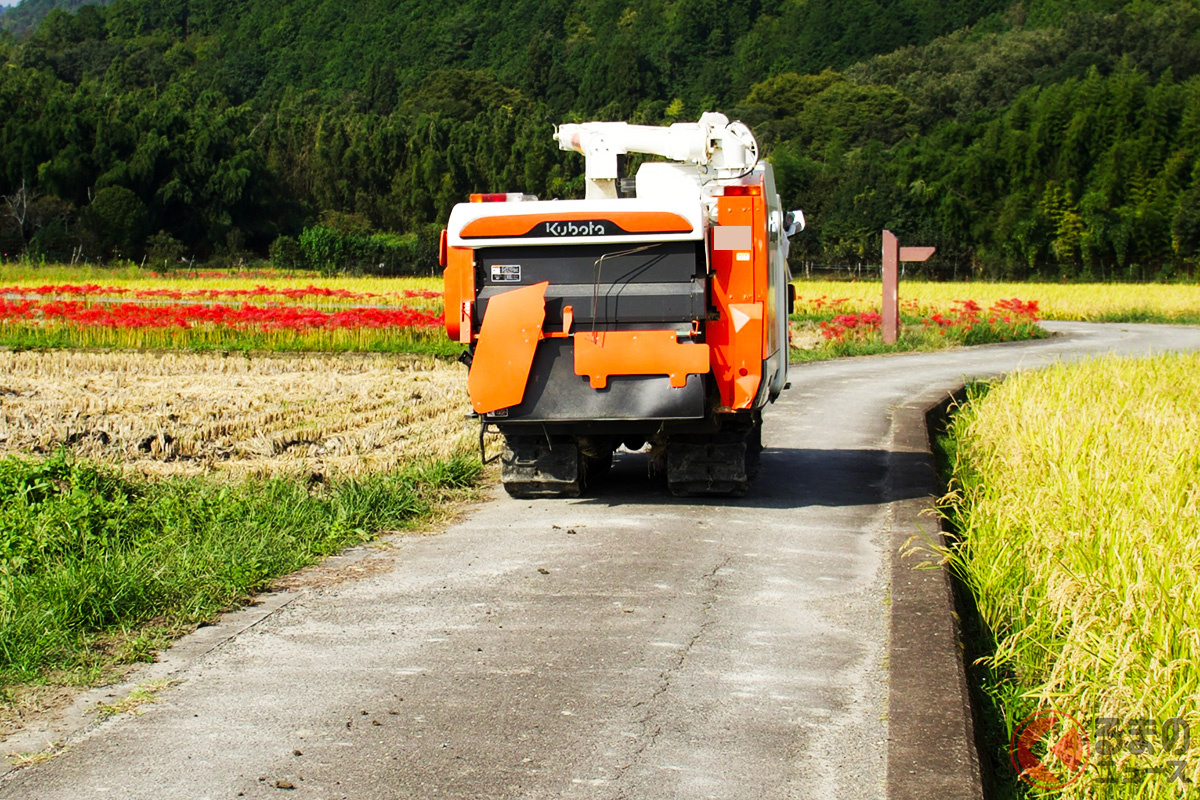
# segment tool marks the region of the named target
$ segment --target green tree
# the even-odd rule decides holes
[[[123,186],[109,186],[96,192],[95,197],[83,212],[83,225],[101,252],[127,258],[133,258],[139,255],[146,236],[149,217],[145,203],[133,192]]]

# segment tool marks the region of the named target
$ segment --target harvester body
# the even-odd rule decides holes
[[[651,470],[663,473],[675,494],[742,494],[757,470],[763,408],[780,394],[787,382],[787,317],[792,297],[787,265],[788,235],[802,225],[802,215],[781,209],[770,164],[758,160],[757,145],[747,128],[718,114],[705,114],[700,122],[662,128],[606,123],[561,126],[556,136],[563,148],[582,152],[587,159],[587,198],[540,201],[524,195],[483,195],[452,209],[443,248],[446,328],[451,338],[468,345],[468,387],[474,414],[505,437],[502,472],[505,488],[516,497],[574,495],[607,469],[618,446],[637,451],[649,444]],[[632,186],[621,186],[616,160],[628,152],[651,153],[677,161],[642,163]]]

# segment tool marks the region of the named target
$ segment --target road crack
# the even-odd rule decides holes
[[[672,679],[683,667],[692,651],[714,622],[711,612],[717,601],[721,580],[719,573],[731,563],[733,556],[728,556],[701,577],[703,602],[700,607],[700,620],[689,640],[678,650],[672,663],[659,674],[659,682],[649,697],[634,704],[631,708],[644,711],[638,723],[642,729],[637,738],[637,744],[627,761],[618,768],[613,782],[618,785],[615,800],[624,800],[627,796],[620,784],[626,775],[656,743],[663,729],[655,720],[659,712],[660,699],[671,689]]]

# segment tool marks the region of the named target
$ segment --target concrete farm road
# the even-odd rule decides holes
[[[640,456],[621,457],[604,493],[571,501],[516,501],[497,493],[439,536],[401,538],[360,560],[358,578],[313,582],[265,619],[180,667],[153,703],[77,733],[59,756],[0,778],[0,796],[14,800],[265,798],[512,798],[683,799],[876,798],[886,794],[891,504],[899,498],[887,473],[906,466],[893,452],[890,409],[934,388],[951,388],[964,379],[1107,352],[1144,355],[1153,350],[1200,348],[1200,328],[1055,323],[1053,340],[934,353],[835,361],[797,367],[790,388],[767,414],[762,473],[747,497],[726,502],[676,500],[646,480]]]

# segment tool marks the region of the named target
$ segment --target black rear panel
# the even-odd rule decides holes
[[[499,423],[546,422],[592,422],[684,420],[702,418],[705,411],[705,391],[701,375],[689,375],[686,387],[673,388],[667,375],[609,376],[607,388],[600,390],[591,389],[588,377],[574,374],[573,344],[570,339],[548,339],[538,344],[523,400],[519,405],[508,409],[501,416],[489,415],[489,419]]]
[[[584,244],[482,248],[476,251],[476,284],[478,288],[475,315],[476,325],[483,318],[489,298],[505,291],[547,280],[545,331],[561,331],[563,306],[572,305],[576,331],[645,328],[674,328],[687,331],[692,320],[702,319],[707,315],[706,270],[700,241],[652,243],[648,246],[633,244]]]

